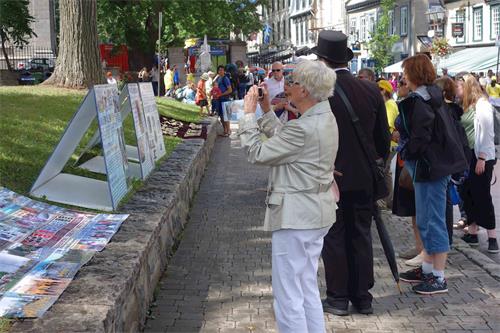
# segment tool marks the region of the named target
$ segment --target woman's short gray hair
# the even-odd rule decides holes
[[[297,65],[293,73],[293,80],[301,85],[308,91],[312,98],[318,101],[323,101],[333,95],[334,87],[336,80],[336,74],[334,70],[328,67],[321,61],[302,60]]]

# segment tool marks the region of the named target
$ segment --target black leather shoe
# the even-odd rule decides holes
[[[352,306],[356,309],[357,313],[366,315],[373,314],[373,307],[371,305],[365,306],[360,306],[354,305]]]
[[[347,306],[344,308],[337,307],[330,305],[326,299],[322,301],[323,309],[324,312],[339,316],[346,316],[349,314]]]

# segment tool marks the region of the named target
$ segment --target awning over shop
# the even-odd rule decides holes
[[[441,60],[438,64],[438,73],[441,73],[441,68],[447,68],[449,73],[453,75],[463,71],[472,72],[485,72],[489,69],[495,70],[497,61],[498,48],[494,46],[487,47],[467,48],[456,52],[450,55],[445,59]],[[401,67],[402,61],[396,63],[384,68],[384,72],[386,73],[403,72]]]
[[[495,70],[497,59],[498,48],[494,46],[489,47],[467,48],[452,54],[446,59],[440,61],[438,65],[438,72],[440,72],[442,68],[447,68],[450,74],[455,74],[463,71],[472,72],[485,72],[489,69]]]

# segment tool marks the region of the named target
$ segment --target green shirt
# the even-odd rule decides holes
[[[461,117],[461,122],[465,130],[469,146],[469,148],[474,149],[475,141],[474,121],[475,115],[475,108],[471,107],[470,107],[468,112],[464,112],[464,113]]]

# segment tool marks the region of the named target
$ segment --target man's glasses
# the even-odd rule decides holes
[[[281,69],[272,69],[272,72],[281,72]]]
[[[285,84],[288,86],[299,85],[300,83],[293,80],[293,76],[289,75],[285,77]]]

